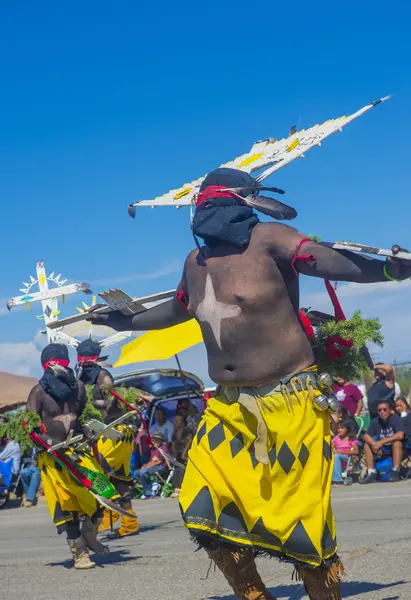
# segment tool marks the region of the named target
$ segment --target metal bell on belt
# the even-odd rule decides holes
[[[329,406],[329,410],[334,413],[337,412],[337,411],[339,407],[339,401],[336,395],[335,394],[331,394],[328,398]]]
[[[328,410],[333,413],[337,411],[339,405],[338,398],[333,394],[326,396],[322,394],[316,397],[314,401],[318,409],[325,411]]]
[[[314,401],[318,409],[324,411],[328,410],[329,406],[328,399],[325,395],[321,394],[322,395],[317,396]]]
[[[332,376],[328,373],[323,373],[318,376],[318,384],[323,387],[330,388],[332,388],[334,381]]]

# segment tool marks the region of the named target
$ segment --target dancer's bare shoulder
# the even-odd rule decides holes
[[[38,412],[42,407],[43,403],[47,396],[42,386],[38,382],[31,390],[28,397],[27,404],[27,409],[33,411]]]
[[[281,223],[274,222],[272,223],[261,223],[256,226],[253,235],[254,241],[261,244],[266,250],[276,261],[281,266],[285,266],[290,265],[299,244],[306,237],[300,232],[291,226]]]

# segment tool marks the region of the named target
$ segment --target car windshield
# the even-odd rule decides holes
[[[165,374],[158,372],[153,372],[129,377],[124,381],[120,381],[117,383],[125,387],[135,387],[153,396],[160,397],[182,393],[188,390],[202,393],[199,384],[188,376],[184,376],[184,383],[180,377],[169,374]]]
[[[174,422],[177,411],[182,403],[186,405],[187,399],[179,397],[181,398],[174,398],[167,400],[156,400],[155,403],[150,412],[150,420],[149,424],[151,433],[156,432],[156,419],[155,408],[161,408],[165,415],[166,421],[170,421]],[[190,404],[196,407],[197,411],[193,414],[198,414],[198,421],[205,408],[203,398],[191,397],[190,400]]]

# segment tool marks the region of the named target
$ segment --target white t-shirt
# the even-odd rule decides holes
[[[174,425],[172,421],[167,421],[161,426],[156,422],[151,425],[149,429],[150,430],[150,434],[152,435],[156,433],[160,433],[164,436],[168,443],[171,443],[173,434],[174,432]]]

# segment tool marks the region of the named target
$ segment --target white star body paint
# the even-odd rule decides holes
[[[207,274],[205,288],[204,298],[197,308],[196,313],[196,318],[201,322],[209,324],[215,339],[220,350],[222,350],[221,339],[221,323],[223,319],[232,318],[238,316],[241,312],[241,308],[236,305],[232,305],[216,301],[215,291],[210,274]]]
[[[61,422],[64,426],[66,433],[68,433],[72,426],[75,422],[77,418],[75,414],[73,413],[67,413],[69,414],[64,414],[54,417],[54,420],[57,421]]]

